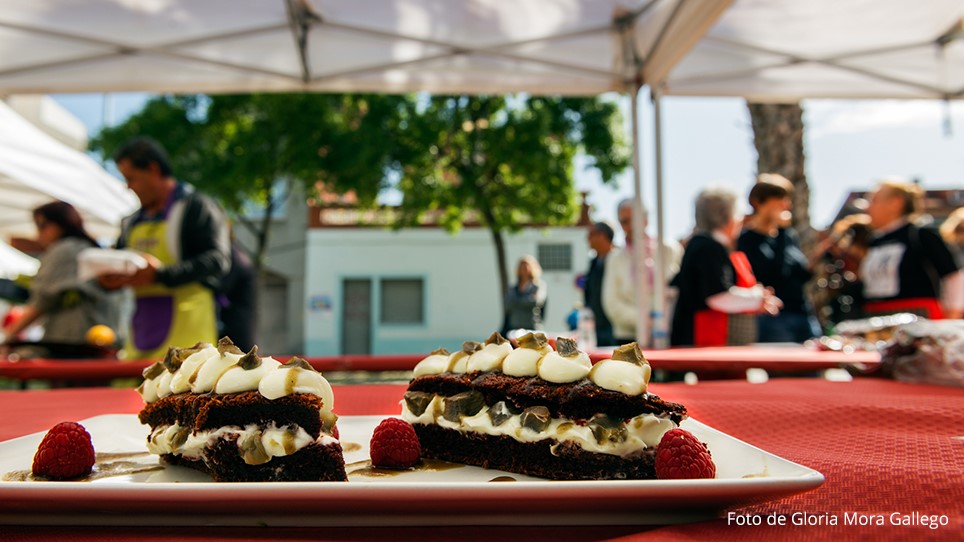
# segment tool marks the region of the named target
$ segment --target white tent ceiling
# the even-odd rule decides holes
[[[731,0],[684,2],[677,0],[459,0],[9,0],[0,11],[0,94],[145,90],[162,92],[327,91],[502,93],[519,90],[545,94],[593,94],[624,89],[638,77],[660,78],[726,8]],[[638,69],[630,52],[634,49],[652,60]]]
[[[665,83],[664,94],[747,97],[760,100],[795,100],[806,97],[960,98],[964,92],[964,41],[961,27],[963,0],[465,0],[8,0],[0,11],[0,94],[145,90],[159,92],[324,91],[499,93],[519,91],[586,95],[631,90],[635,82]]]
[[[37,236],[30,211],[38,206],[59,199],[72,204],[81,212],[89,232],[96,237],[115,237],[122,217],[137,208],[137,199],[120,180],[112,176],[90,157],[55,140],[21,117],[0,100],[0,238],[22,237],[31,238]]]
[[[757,101],[796,101],[806,98],[917,98],[964,99],[964,0],[736,0],[689,54],[674,68],[665,86],[664,93],[673,95],[738,96]]]

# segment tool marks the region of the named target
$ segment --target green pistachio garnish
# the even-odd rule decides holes
[[[443,416],[447,420],[454,422],[459,422],[462,416],[472,416],[478,413],[485,405],[483,395],[477,391],[464,392],[445,398]]]
[[[542,333],[529,332],[518,339],[517,341],[520,347],[538,350],[543,349],[548,344],[548,340],[544,334]]]
[[[556,341],[556,350],[562,357],[573,357],[579,354],[576,341],[570,338],[558,338]]]
[[[218,342],[217,348],[219,352],[222,356],[228,353],[237,354],[243,355],[245,353],[239,349],[233,342],[230,338],[226,337],[222,337]]]
[[[547,408],[543,406],[538,406],[525,409],[522,413],[520,422],[522,426],[530,429],[538,433],[545,431],[548,427],[551,421],[549,412]]]
[[[163,362],[158,361],[153,364],[145,369],[142,374],[145,379],[153,379],[158,377],[165,371],[166,367]]]
[[[187,439],[191,432],[190,427],[182,427],[173,435],[171,440],[172,448],[176,449],[182,446],[186,443]]]
[[[265,449],[263,445],[260,432],[256,432],[243,440],[241,444],[241,450],[242,456],[246,464],[251,465],[259,465],[267,462],[272,458]]]
[[[306,360],[298,356],[294,356],[285,363],[282,367],[285,368],[298,368],[312,371],[317,372]]]
[[[463,343],[462,353],[463,352],[468,355],[469,355],[482,349],[483,348],[482,344],[476,341],[467,341]]]
[[[518,413],[517,412],[513,412],[511,408],[507,405],[505,401],[499,401],[490,407],[488,411],[489,418],[494,426],[500,426],[512,416]]]
[[[639,347],[636,341],[628,344],[620,346],[614,350],[612,357],[613,360],[624,361],[639,365],[648,364]]]
[[[320,418],[322,423],[322,432],[331,436],[332,431],[336,424],[338,417],[337,415],[330,411],[320,414]]]
[[[219,352],[222,356],[228,353],[237,354],[243,355],[245,353],[233,343],[230,338],[226,337],[222,337],[218,342],[217,348]]]
[[[238,365],[245,370],[253,370],[262,365],[262,359],[258,355],[258,346],[254,345],[251,350],[240,359]]]
[[[434,396],[430,393],[414,391],[407,391],[403,396],[409,411],[416,416],[421,416],[431,402]]]
[[[509,341],[504,337],[496,330],[485,342],[486,345],[491,344],[500,345],[505,343]]]
[[[450,353],[446,348],[442,347],[431,352],[430,355],[441,355],[446,356],[450,355]]]
[[[169,372],[174,373],[180,368],[184,358],[179,355],[180,348],[170,346],[167,351],[163,363],[164,366]]]
[[[619,443],[625,441],[627,437],[627,431],[625,425],[619,420],[612,418],[605,414],[596,414],[587,424],[599,444],[614,443]]]

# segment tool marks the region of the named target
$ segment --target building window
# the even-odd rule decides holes
[[[571,244],[561,243],[540,243],[538,246],[538,254],[537,258],[541,266],[544,271],[572,271],[572,248]]]
[[[380,285],[381,299],[380,323],[385,324],[424,324],[424,310],[423,279],[382,279]]]

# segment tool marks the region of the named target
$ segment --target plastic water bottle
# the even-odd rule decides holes
[[[596,342],[595,321],[594,314],[591,308],[587,307],[582,307],[579,311],[577,330],[578,334],[577,344],[579,349],[583,351],[591,351],[596,349]]]
[[[663,349],[668,348],[669,344],[666,322],[662,312],[655,310],[651,312],[652,339],[652,347],[656,349]]]

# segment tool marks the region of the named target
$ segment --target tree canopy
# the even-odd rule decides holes
[[[176,176],[218,199],[235,216],[259,235],[259,258],[267,244],[270,212],[277,203],[277,183],[299,183],[310,195],[318,185],[336,193],[354,192],[362,206],[376,206],[379,194],[392,187],[401,196],[393,227],[416,225],[431,212],[447,230],[456,231],[470,218],[491,231],[496,248],[502,289],[507,286],[503,235],[529,224],[571,224],[580,206],[574,180],[574,157],[585,154],[607,183],[632,162],[617,102],[603,98],[578,98],[515,96],[471,96],[290,94],[254,94],[246,95],[220,95],[160,96],[149,101],[143,109],[118,126],[106,128],[91,141],[91,148],[106,157],[125,140],[136,135],[151,135],[168,149]],[[240,210],[254,202],[266,210],[260,225],[246,221]]]

